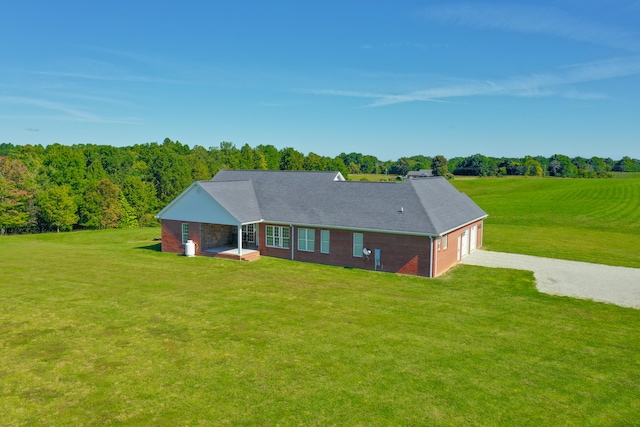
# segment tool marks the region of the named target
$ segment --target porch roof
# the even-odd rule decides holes
[[[187,221],[238,226],[244,224],[261,221],[261,216],[252,181],[217,182],[209,181],[196,181],[155,216],[161,219]]]

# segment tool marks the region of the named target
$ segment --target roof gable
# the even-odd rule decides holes
[[[209,181],[197,181],[190,186],[167,206],[158,213],[157,217],[161,219],[213,223],[229,225],[240,225],[244,223],[260,221],[260,215],[251,181],[224,183],[213,183]]]

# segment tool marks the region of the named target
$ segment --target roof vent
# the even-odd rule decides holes
[[[403,213],[403,207],[400,207],[398,211],[398,212]]]

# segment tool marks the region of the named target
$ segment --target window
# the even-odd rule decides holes
[[[328,254],[329,252],[330,234],[329,230],[321,230],[321,241],[320,252],[323,253]]]
[[[288,227],[274,226],[266,226],[266,246],[270,247],[283,248],[289,248],[290,240],[290,230]]]
[[[362,257],[363,255],[363,234],[361,233],[353,233],[353,256],[356,257]]]
[[[255,224],[247,224],[242,226],[243,240],[244,241],[248,243],[253,244],[255,243]]]
[[[189,239],[189,224],[187,223],[182,223],[182,244],[186,244],[188,239]]]
[[[315,230],[311,229],[300,228],[298,231],[298,250],[303,251],[314,252],[315,248]]]
[[[448,235],[444,235],[442,238],[442,248],[446,250],[448,246]]]
[[[437,244],[437,251],[440,251],[441,249],[441,239],[439,236],[436,240]]]

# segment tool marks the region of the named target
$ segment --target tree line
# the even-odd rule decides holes
[[[306,155],[290,147],[279,149],[271,145],[259,145],[253,148],[247,144],[239,148],[229,141],[213,147],[189,146],[167,138],[161,143],[154,142],[124,147],[87,144],[67,146],[59,144],[18,146],[6,143],[0,144],[0,234],[90,229],[142,227],[158,225],[154,215],[195,180],[207,180],[222,169],[297,170],[340,171],[346,178],[351,174],[386,174],[391,177],[402,176],[413,170],[432,169],[434,174],[452,178],[453,174],[487,176],[511,175],[585,177],[606,176],[610,171],[640,172],[640,161],[626,157],[618,161],[598,158],[569,158],[565,156],[512,158],[492,158],[479,155],[447,159],[443,156],[430,157],[421,155],[401,158],[395,161],[382,161],[374,156],[357,153],[342,153],[335,157],[322,156],[312,152]]]

